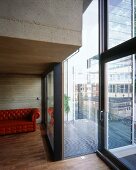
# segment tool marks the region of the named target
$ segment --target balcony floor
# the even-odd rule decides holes
[[[69,158],[83,155],[90,154],[96,152],[96,151],[98,147],[98,140],[97,123],[93,122],[95,121],[84,119],[80,119],[76,120],[67,122],[64,123],[64,156],[65,158]]]
[[[40,170],[44,169],[49,170],[88,170],[88,169],[97,170],[101,169],[102,170],[106,170],[110,169],[95,155],[97,154],[88,155],[84,157],[79,157],[62,161],[55,162],[51,162],[49,151],[46,142],[44,148],[43,144],[43,140],[41,134],[40,127],[39,125],[36,132],[29,133],[25,133],[13,135],[0,136],[0,169],[3,170],[23,170],[27,169],[32,170]]]

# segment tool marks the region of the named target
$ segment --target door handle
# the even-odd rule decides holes
[[[104,119],[104,111],[100,111],[100,121],[103,121]]]

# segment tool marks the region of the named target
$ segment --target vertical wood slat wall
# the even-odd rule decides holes
[[[40,76],[28,75],[0,75],[0,110],[10,109],[23,108],[39,108],[41,111],[41,78]],[[39,118],[37,122],[41,122],[41,118]]]

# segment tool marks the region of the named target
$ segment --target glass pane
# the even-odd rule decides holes
[[[97,120],[98,100],[99,90],[98,88],[99,84],[98,80],[99,72],[98,68],[99,68],[98,46],[98,0],[93,0],[83,15],[83,34],[82,41],[83,39],[83,44],[79,52],[64,62],[64,157],[66,158],[71,157],[93,153],[97,150],[98,141],[97,132]]]
[[[136,105],[136,95],[135,91],[136,87],[136,79],[135,64],[136,66],[135,56],[133,55],[134,56],[129,56],[116,60],[106,63],[105,68],[105,90],[106,88],[105,95],[105,112],[106,110],[105,117],[105,148],[107,149],[130,169],[135,169],[136,165],[136,111],[135,113]]]
[[[134,19],[134,12],[133,7],[135,2],[135,0],[133,4],[133,0],[108,0],[108,48],[111,48],[126,41],[127,40],[131,39],[134,35],[133,31]]]
[[[47,134],[51,145],[53,150],[54,150],[54,76],[53,71],[51,72],[47,75]]]
[[[109,149],[113,149],[133,144],[132,143],[132,125],[133,109],[132,92],[131,90],[133,86],[132,68],[133,64],[132,65],[133,57],[129,56],[124,58],[109,62],[106,65],[106,89],[105,93],[106,99],[106,104],[105,106],[107,115],[106,126],[107,126],[106,133],[107,134],[106,139],[106,148]]]

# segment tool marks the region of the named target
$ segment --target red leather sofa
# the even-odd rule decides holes
[[[28,132],[35,131],[36,129],[36,119],[39,118],[40,114],[40,113],[39,109],[35,108],[30,108],[26,109],[22,109],[6,110],[0,110],[0,135],[11,134],[24,132]]]

